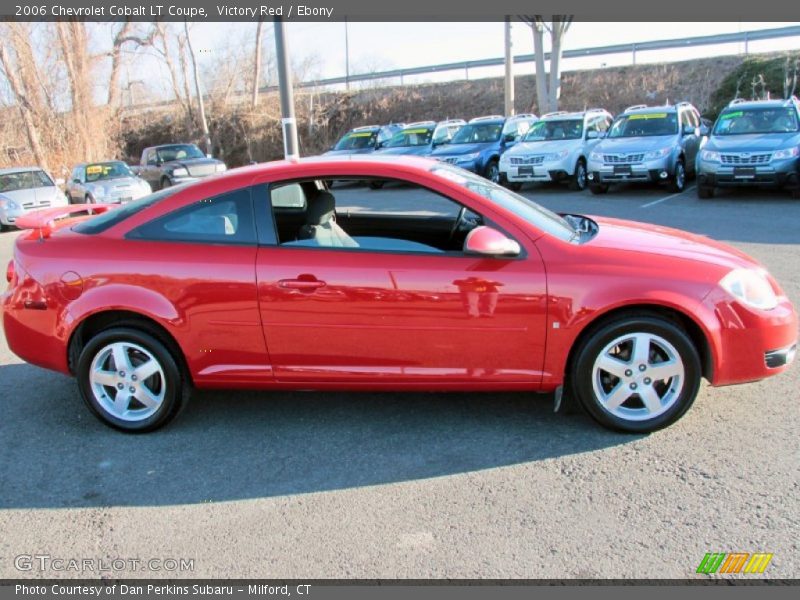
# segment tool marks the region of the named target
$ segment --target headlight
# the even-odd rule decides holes
[[[595,161],[603,161],[603,154],[598,152],[591,152],[590,155],[590,160]]]
[[[737,299],[746,305],[763,310],[769,310],[775,308],[778,302],[775,292],[763,272],[751,269],[733,269],[720,282],[720,286]]]
[[[0,198],[0,206],[7,209],[12,210],[16,210],[20,207],[16,202],[10,199]]]
[[[714,162],[720,162],[720,153],[712,150],[702,150],[701,155],[702,160]]]
[[[218,163],[216,166],[216,171],[219,172],[223,172],[227,170],[227,166],[223,163]]]
[[[465,154],[457,157],[457,161],[460,162],[465,162],[472,161],[478,158],[478,157],[480,153],[479,152],[475,152],[473,153]]]
[[[104,187],[99,185],[95,185],[90,188],[91,193],[96,197],[101,197],[105,195],[106,191]]]
[[[172,170],[172,176],[177,177],[184,177],[188,176],[188,170],[185,168],[179,167]]]
[[[565,150],[555,153],[546,154],[543,160],[548,162],[553,161],[560,160],[564,158],[569,154],[569,150]]]
[[[796,147],[791,148],[779,150],[773,153],[772,160],[780,160],[792,158],[797,157],[800,153],[800,148]]]
[[[669,155],[672,151],[672,147],[668,147],[657,150],[646,152],[644,156],[644,160],[651,160],[655,159],[662,158]]]

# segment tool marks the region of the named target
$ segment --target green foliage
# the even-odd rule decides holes
[[[789,78],[795,73],[795,69],[800,70],[800,52],[792,52],[778,56],[754,56],[746,58],[741,64],[724,78],[718,88],[711,96],[706,116],[716,118],[721,110],[732,100],[737,97],[752,99],[755,94],[756,98],[765,96],[768,91],[771,98],[782,98],[784,94],[784,81],[787,74],[787,63]],[[800,80],[794,94],[800,94]],[[788,87],[791,89],[791,81]]]

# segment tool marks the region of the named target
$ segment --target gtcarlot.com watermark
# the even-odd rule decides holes
[[[173,573],[194,571],[194,559],[187,558],[154,557],[148,558],[126,557],[107,558],[71,557],[60,557],[47,554],[21,554],[14,557],[14,567],[19,571],[26,572],[49,573],[71,572],[78,573],[141,572],[168,572]]]

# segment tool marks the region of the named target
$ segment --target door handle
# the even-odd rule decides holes
[[[285,279],[278,281],[278,286],[282,288],[299,290],[304,291],[313,291],[326,286],[326,282],[313,279]]]

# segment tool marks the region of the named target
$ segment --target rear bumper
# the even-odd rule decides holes
[[[703,303],[700,309],[718,325],[710,336],[713,358],[713,367],[710,379],[713,386],[719,386],[760,380],[784,372],[794,360],[798,335],[798,319],[792,304],[784,298],[775,309],[765,311],[744,307],[720,289],[711,293]]]

